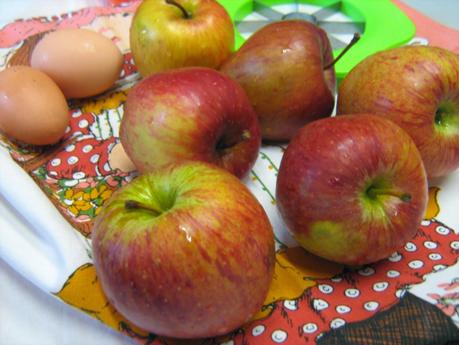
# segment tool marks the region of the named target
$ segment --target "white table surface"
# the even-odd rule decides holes
[[[0,258],[0,345],[121,345],[128,345],[137,344],[133,340],[110,329],[96,320],[69,306],[37,288],[11,268]],[[430,16],[435,20],[456,29],[459,29],[459,0],[403,0],[409,5]],[[36,15],[46,15],[47,10],[55,11],[63,6],[63,1],[59,0],[16,0],[12,1],[0,0],[0,23],[20,16],[33,10]],[[67,1],[70,5],[70,9],[74,10],[81,6],[82,1]],[[92,4],[97,3],[97,0],[87,0],[86,3]]]

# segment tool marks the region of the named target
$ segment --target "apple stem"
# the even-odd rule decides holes
[[[405,193],[395,190],[391,189],[377,188],[368,188],[367,193],[370,197],[374,199],[375,198],[379,195],[388,195],[393,196],[398,198],[404,202],[410,202],[412,198],[412,197],[409,193]]]
[[[170,5],[174,5],[175,6],[181,10],[183,14],[185,19],[190,19],[191,17],[191,15],[181,4],[174,0],[166,0],[166,3]]]
[[[361,37],[359,33],[354,33],[354,35],[351,41],[334,60],[323,68],[325,70],[335,65],[349,49],[357,43]]]
[[[125,208],[128,210],[136,210],[141,209],[149,211],[153,213],[157,216],[158,216],[162,213],[161,211],[156,209],[151,206],[144,203],[139,202],[134,200],[126,200],[125,203]]]

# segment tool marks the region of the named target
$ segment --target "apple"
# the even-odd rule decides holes
[[[406,46],[380,52],[368,57],[356,66],[343,80],[339,90],[338,99],[338,114],[344,114],[368,112],[385,117],[393,121],[401,127],[412,137],[420,152],[429,178],[447,175],[459,167],[459,56],[445,49],[428,46]]]
[[[300,245],[313,254],[338,263],[355,266],[371,263],[387,257],[402,246],[415,235],[422,220],[427,203],[427,178],[420,154],[410,136],[392,121],[370,114],[357,114],[317,120],[303,127],[290,142],[281,161],[276,187],[277,207],[289,230]]]
[[[273,231],[264,209],[243,183],[232,174],[211,164],[200,162],[180,162],[140,176],[114,193],[95,220],[92,235],[92,244],[96,271],[107,298],[122,315],[139,327],[155,334],[177,338],[197,338],[218,336],[231,331],[249,321],[262,306],[273,275],[275,256]]]
[[[190,66],[202,66],[212,68],[218,68],[230,55],[234,46],[234,27],[226,9],[214,0],[144,0],[136,10],[130,29],[130,45],[135,63],[140,73],[144,76],[176,68]]]
[[[269,141],[289,141],[296,131],[308,122],[330,115],[334,109],[336,81],[331,45],[325,31],[313,24],[302,20],[288,20],[269,24],[256,32],[223,64],[220,70],[240,83],[246,92],[260,120],[262,139]],[[358,35],[349,47],[357,41]]]
[[[120,140],[127,154],[140,172],[148,172],[175,161],[186,160],[196,160],[210,162],[222,167],[239,177],[244,177],[250,170],[257,158],[261,142],[259,123],[256,115],[243,89],[232,79],[213,69],[201,67],[188,67],[155,74],[140,81],[128,94],[120,127]]]

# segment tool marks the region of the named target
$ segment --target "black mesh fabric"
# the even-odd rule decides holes
[[[374,317],[361,322],[350,324],[332,331],[325,333],[317,342],[318,345],[459,345],[459,328],[453,323],[451,319],[435,306],[407,292],[399,303],[392,308],[378,314]]]

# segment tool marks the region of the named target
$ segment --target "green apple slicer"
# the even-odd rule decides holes
[[[292,1],[284,0],[218,0],[227,10],[234,22],[236,38],[236,49],[240,47],[248,37],[263,26],[276,21],[291,19],[301,19],[309,21],[326,30],[336,57],[351,40],[356,31],[361,35],[360,41],[347,52],[336,64],[335,68],[338,80],[342,79],[355,65],[366,57],[378,51],[391,48],[405,44],[413,38],[416,30],[415,26],[403,12],[389,0],[296,0]]]

